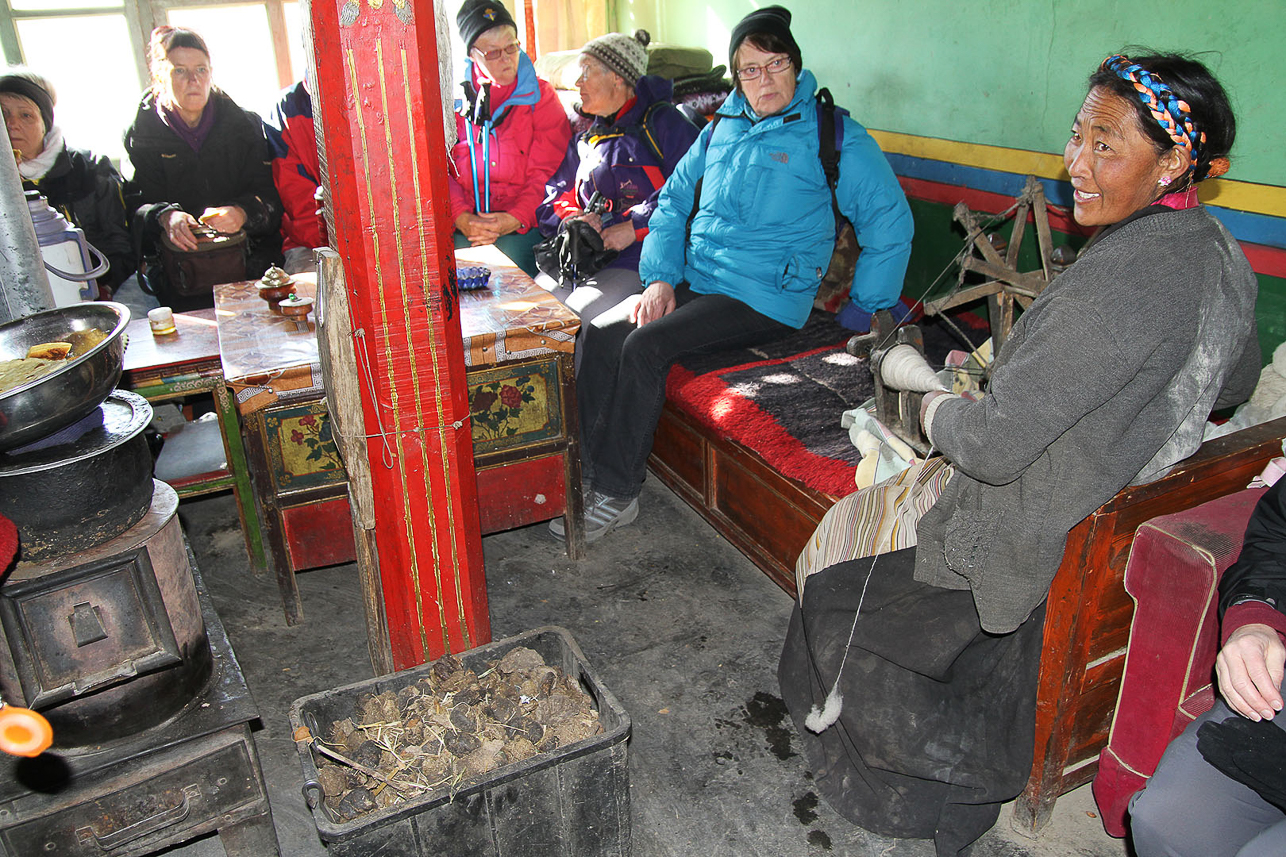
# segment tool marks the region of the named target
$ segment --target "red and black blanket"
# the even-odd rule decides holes
[[[856,466],[861,458],[840,421],[843,412],[860,406],[873,396],[873,383],[866,359],[849,356],[844,347],[853,333],[838,326],[832,313],[814,310],[804,328],[784,340],[764,346],[724,352],[691,359],[671,369],[667,386],[667,399],[701,423],[755,452],[777,471],[814,489],[837,497],[853,492]],[[963,347],[936,322],[922,323],[929,362],[940,367],[948,349]]]

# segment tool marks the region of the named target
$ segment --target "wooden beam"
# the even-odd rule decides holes
[[[372,484],[375,546],[392,667],[401,669],[490,641],[471,435],[448,206],[446,149],[440,102],[439,65],[433,3],[426,0],[313,0],[309,11],[318,88],[316,99],[324,147],[327,222],[334,224],[335,249],[343,260]]]

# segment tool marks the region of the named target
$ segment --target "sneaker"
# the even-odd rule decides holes
[[[584,513],[585,538],[587,543],[595,542],[616,528],[630,524],[638,517],[638,498],[624,499],[595,492],[588,497]],[[550,521],[550,532],[560,538],[565,537],[565,519],[561,517]]]

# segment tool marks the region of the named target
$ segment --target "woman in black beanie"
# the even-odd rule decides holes
[[[558,167],[572,132],[566,114],[551,84],[537,77],[533,64],[521,49],[514,20],[499,0],[466,0],[457,14],[457,26],[467,54],[462,99],[457,102],[457,141],[450,154],[455,169],[448,177],[456,248],[493,243],[530,276],[537,273],[531,248],[542,239],[536,225],[535,209],[544,197],[545,184]]]
[[[54,89],[42,76],[22,69],[11,69],[0,81],[0,106],[25,190],[36,190],[73,225],[82,229],[88,242],[109,259],[110,269],[97,280],[98,296],[106,300],[135,269],[135,264],[122,195],[122,179],[108,158],[66,145],[61,129],[54,122]]]

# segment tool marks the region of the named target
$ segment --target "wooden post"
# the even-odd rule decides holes
[[[430,0],[313,0],[309,12],[316,69],[315,97],[330,233],[343,264],[368,455],[373,507],[375,560],[381,616],[368,616],[368,626],[386,626],[389,660],[376,665],[401,669],[490,641],[490,635],[446,182],[447,167],[434,11]]]

